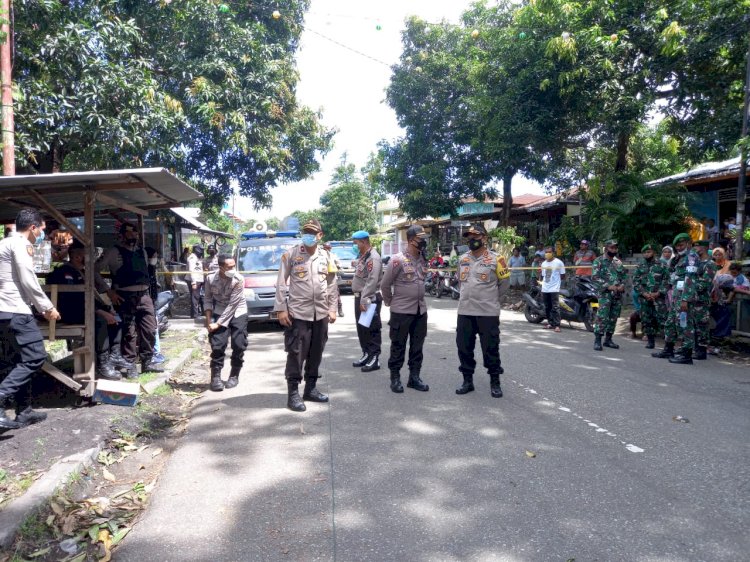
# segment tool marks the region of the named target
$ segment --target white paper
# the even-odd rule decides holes
[[[359,318],[358,323],[364,327],[369,328],[374,317],[377,306],[376,302],[369,305],[366,311],[362,312]]]

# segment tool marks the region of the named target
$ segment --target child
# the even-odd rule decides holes
[[[734,279],[732,290],[727,297],[727,303],[731,303],[736,293],[750,294],[750,281],[746,276],[741,273],[741,264],[737,263],[732,263],[729,268],[729,273]]]

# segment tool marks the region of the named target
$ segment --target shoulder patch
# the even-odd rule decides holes
[[[26,248],[28,255],[32,257],[34,256],[34,249],[32,245],[27,245]]]

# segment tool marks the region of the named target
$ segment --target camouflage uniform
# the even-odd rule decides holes
[[[717,270],[717,266],[711,258],[700,261],[700,275],[697,281],[697,296],[694,309],[695,313],[696,345],[699,347],[704,348],[708,346],[710,341],[709,326],[711,298],[711,293],[713,285],[713,280]]]
[[[673,345],[677,339],[682,339],[682,351],[689,351],[691,355],[694,346],[695,328],[695,305],[697,297],[698,281],[702,270],[701,261],[697,253],[689,249],[686,254],[678,257],[671,268],[670,280],[673,289],[673,293],[671,306],[665,327],[665,343]],[[685,327],[680,326],[679,318],[682,311],[681,306],[683,302],[687,304],[687,322]]]
[[[666,296],[668,289],[669,270],[655,257],[650,260],[643,259],[634,272],[633,285],[639,296],[641,320],[646,336],[653,336],[662,331],[666,314]],[[659,297],[654,300],[649,300],[644,296],[648,293],[658,293]]]
[[[600,256],[594,261],[593,266],[592,280],[598,288],[598,310],[595,322],[594,334],[598,336],[605,334],[614,334],[617,320],[620,314],[622,305],[622,293],[613,293],[607,287],[614,285],[624,285],[627,274],[621,261],[616,257],[610,259],[606,256]]]

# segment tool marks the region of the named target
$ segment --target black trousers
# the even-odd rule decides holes
[[[212,372],[223,368],[225,357],[225,351],[230,340],[231,344],[232,353],[230,362],[232,369],[241,369],[244,362],[244,353],[248,344],[247,321],[247,314],[232,319],[227,327],[222,326],[217,330],[209,334],[209,341],[211,348],[211,358],[210,365]],[[213,321],[217,321],[220,315],[213,315]]]
[[[459,371],[465,375],[473,375],[476,365],[474,354],[476,336],[479,335],[484,365],[490,376],[501,374],[501,362],[499,354],[500,335],[499,322],[499,316],[479,316],[457,315],[456,340],[460,364]]]
[[[96,354],[109,353],[114,348],[121,345],[122,335],[122,328],[120,323],[111,325],[107,324],[106,320],[97,314],[95,317],[95,326]]]
[[[559,297],[559,292],[542,292],[545,309],[545,313],[547,317],[549,325],[556,327],[560,327]]]
[[[309,321],[293,319],[291,326],[285,328],[285,350],[287,354],[287,360],[285,374],[287,381],[298,383],[302,380],[303,372],[305,380],[316,380],[319,376],[319,368],[328,335],[329,320],[327,316],[321,320]]]
[[[382,297],[379,293],[375,295],[376,301],[376,311],[369,328],[359,324],[358,321],[362,312],[360,309],[361,297],[355,296],[354,304],[355,312],[355,319],[360,346],[363,352],[372,355],[380,355],[382,342],[382,324],[380,316],[382,305]]]
[[[390,372],[394,374],[399,373],[404,363],[407,340],[409,340],[409,351],[408,366],[410,375],[420,375],[423,359],[423,346],[427,331],[427,313],[420,314],[405,314],[391,312],[389,323],[390,329],[391,350],[388,365]]]
[[[194,290],[192,287],[192,281],[189,285],[191,298],[191,317],[195,318],[202,315],[203,311],[201,295],[201,291],[203,283],[196,283],[196,287]]]
[[[15,395],[16,399],[17,411],[21,411],[30,405],[29,394],[30,385],[32,376],[41,368],[47,357],[42,335],[33,315],[29,314],[1,313],[4,317],[10,315],[10,318],[0,318],[0,343],[2,351],[2,370],[11,369],[0,384],[0,399]]]
[[[122,357],[131,362],[135,362],[139,355],[143,363],[148,362],[153,357],[157,326],[152,299],[147,291],[133,293],[124,291],[118,291],[119,295],[124,299],[119,308],[119,312],[122,319]]]

